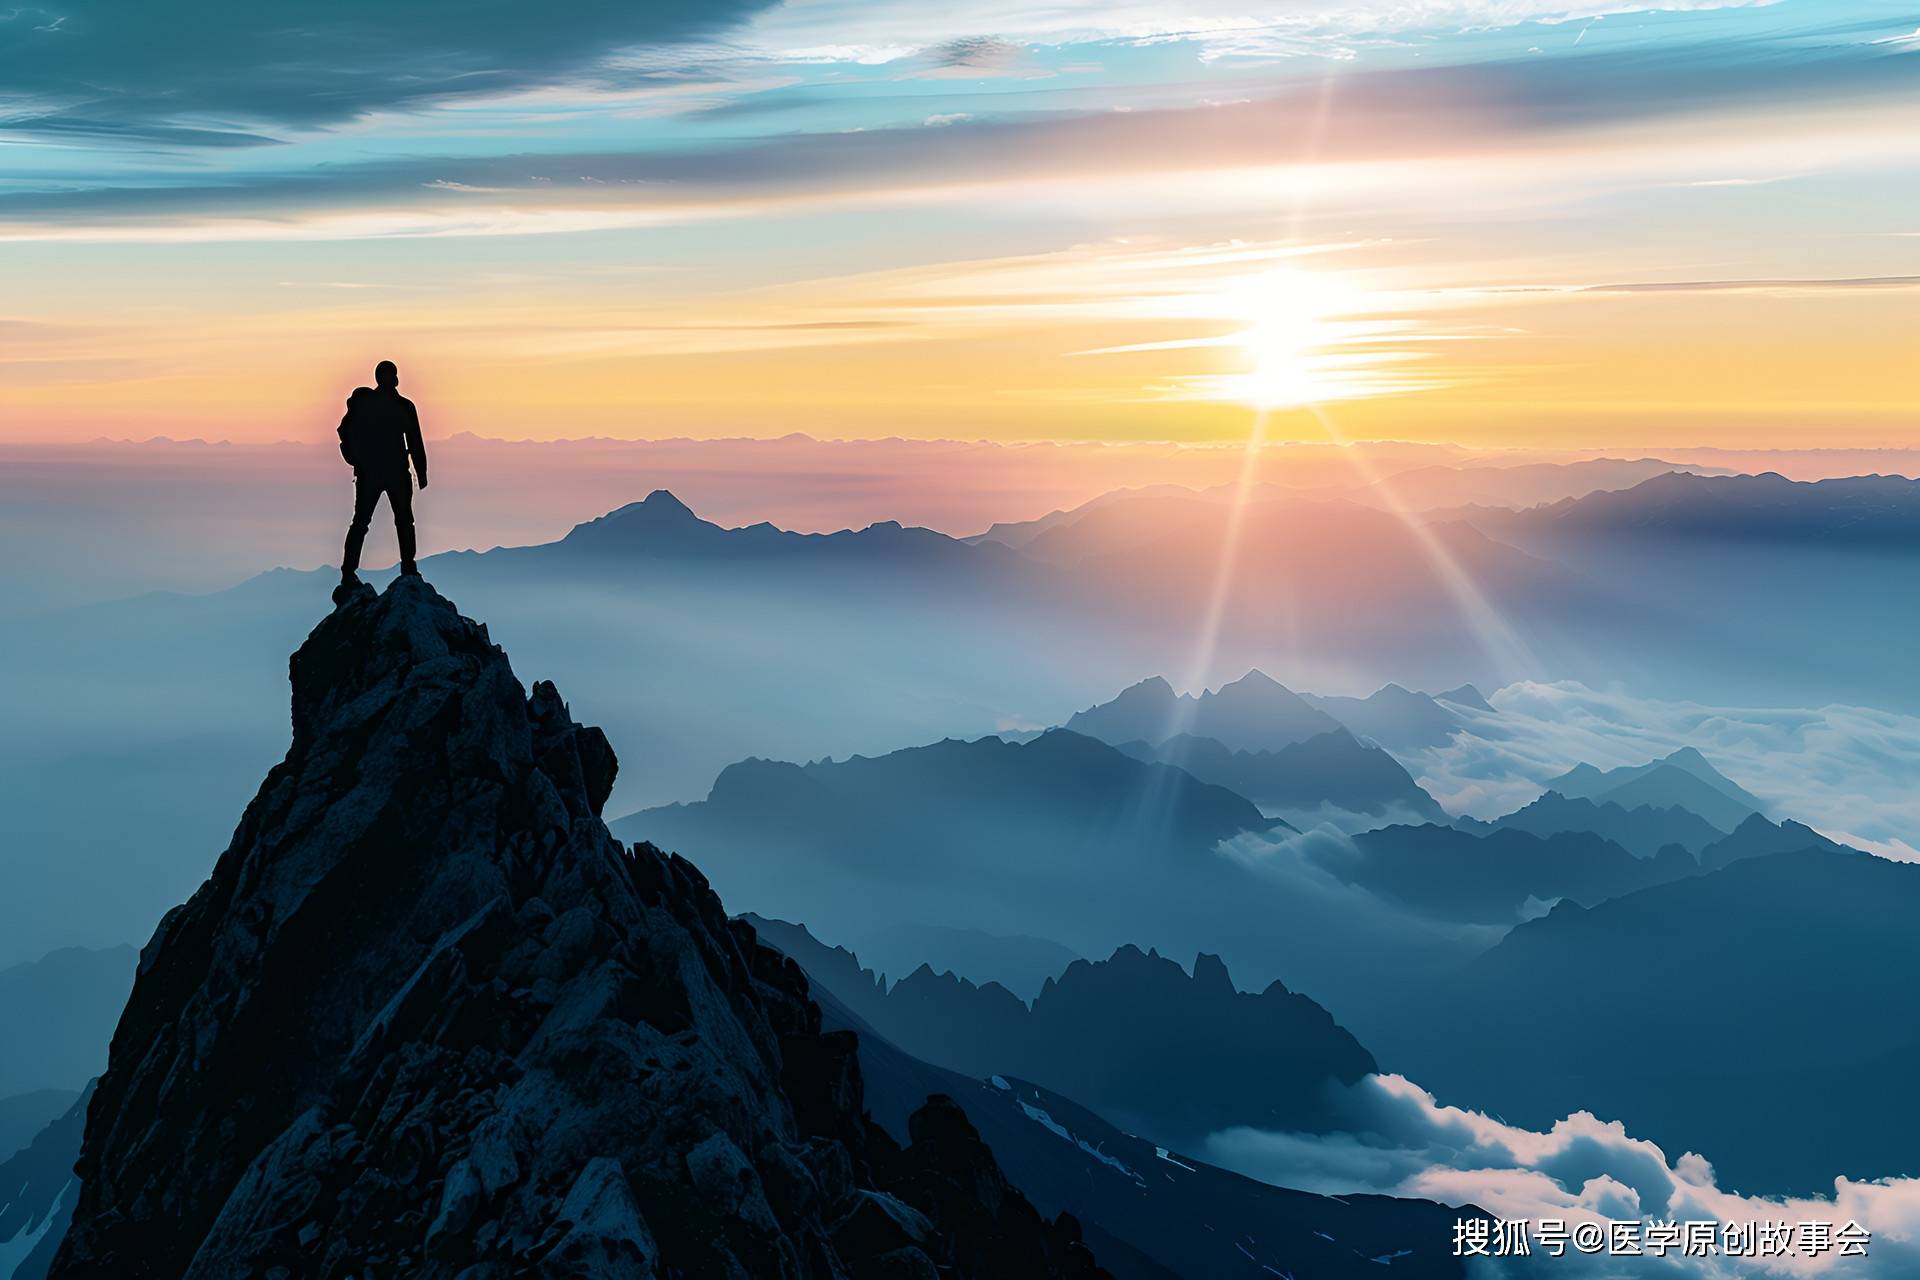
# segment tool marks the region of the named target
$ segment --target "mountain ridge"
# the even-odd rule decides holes
[[[725,914],[697,867],[651,847],[617,845],[599,817],[619,765],[603,733],[576,723],[551,683],[526,691],[486,632],[418,578],[402,578],[385,591],[348,589],[292,658],[292,746],[268,775],[203,887],[164,919],[149,945],[87,1116],[74,1218],[49,1271],[53,1279],[248,1275],[295,1257],[324,1274],[453,1277],[644,1275],[656,1270],[828,1277],[894,1253],[915,1268],[981,1275],[1020,1255],[1044,1275],[1101,1276],[1070,1220],[1045,1221],[1005,1181],[953,1104],[929,1099],[904,1147],[865,1124],[853,1038],[825,1034],[801,972]]]
[[[888,987],[850,951],[821,943],[805,926],[751,917],[774,944],[890,1041],[915,1057],[975,1078],[1018,1077],[1051,1088],[1121,1126],[1170,1145],[1196,1146],[1211,1132],[1238,1125],[1285,1130],[1323,1130],[1332,1120],[1326,1092],[1378,1069],[1372,1055],[1319,1004],[1276,980],[1257,993],[1238,991],[1220,957],[1202,952],[1188,971],[1153,949],[1122,945],[1104,960],[1076,960],[1026,1002],[995,984],[977,984],[923,964]]]

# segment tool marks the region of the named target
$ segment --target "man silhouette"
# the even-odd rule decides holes
[[[355,584],[363,543],[380,496],[386,495],[394,519],[403,575],[419,575],[415,562],[416,543],[408,460],[422,490],[428,486],[425,452],[415,404],[399,394],[397,366],[389,360],[375,366],[375,388],[359,387],[350,396],[338,430],[342,455],[355,472],[355,499],[352,520],[346,536],[342,566],[342,585]]]

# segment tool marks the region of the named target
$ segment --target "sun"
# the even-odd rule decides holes
[[[1332,283],[1298,271],[1264,273],[1235,288],[1228,300],[1228,313],[1247,322],[1231,339],[1245,365],[1243,371],[1221,379],[1221,388],[1233,398],[1260,409],[1298,408],[1342,394],[1334,372],[1340,362],[1331,352],[1343,340],[1334,318],[1342,310]]]
[[[1326,397],[1315,375],[1317,330],[1309,317],[1277,315],[1264,319],[1235,337],[1250,367],[1237,378],[1238,397],[1255,407],[1265,409],[1299,407]]]
[[[1210,332],[1074,351],[1076,357],[1206,351],[1204,368],[1167,373],[1152,392],[1171,398],[1240,404],[1262,413],[1422,391],[1441,385],[1437,376],[1419,373],[1425,344],[1447,340],[1453,335],[1425,331],[1413,315],[1414,303],[1398,292],[1363,286],[1358,279],[1288,267],[1211,281],[1203,286],[1139,300],[1141,317],[1209,328]]]

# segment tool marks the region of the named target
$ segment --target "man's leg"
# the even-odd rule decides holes
[[[351,580],[356,576],[365,537],[381,492],[381,486],[368,477],[356,473],[354,510],[344,546],[342,569],[343,580]]]
[[[386,491],[395,523],[402,574],[416,573],[416,534],[411,502],[412,491],[410,478],[403,476],[398,480],[387,485]]]

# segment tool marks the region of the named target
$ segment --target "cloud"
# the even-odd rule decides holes
[[[757,139],[685,139],[657,149],[568,151],[437,155],[444,138],[425,141],[402,157],[301,166],[225,164],[216,179],[197,178],[176,168],[12,191],[0,199],[0,222],[41,224],[49,236],[128,219],[212,221],[233,211],[300,236],[288,213],[376,203],[449,209],[471,187],[517,206],[614,207],[626,215],[695,212],[721,201],[841,198],[985,184],[1083,180],[1162,170],[1230,172],[1271,163],[1273,155],[1323,156],[1342,165],[1479,155],[1491,148],[1553,147],[1561,135],[1692,113],[1772,110],[1786,97],[1802,102],[1907,90],[1902,60],[1861,45],[1811,43],[1788,52],[1702,43],[1581,55],[1343,71],[1330,79],[1278,73],[1230,101],[1200,104],[1152,85],[1104,89],[1099,108],[1005,111],[931,134],[920,121],[962,113],[958,107],[904,114],[889,127],[848,128],[835,112],[852,100],[820,86],[729,100],[725,78],[696,81],[711,103],[687,114],[706,121],[800,114],[807,127]],[[204,16],[182,28],[207,40],[176,54],[177,32],[140,32],[151,7],[132,9],[123,35],[62,30],[72,44],[36,57],[0,23],[0,100],[19,104],[6,128],[164,145],[221,145],[237,158],[276,127],[335,123],[383,107],[413,107],[455,94],[507,94],[566,78],[591,109],[596,80],[686,86],[689,66],[721,67],[680,49],[613,61],[624,42],[697,35],[691,16],[676,25],[669,9],[649,28],[627,6],[596,0],[587,19],[521,43],[516,22],[474,20],[472,34],[421,33],[417,17],[383,30],[350,5],[338,19],[285,25],[251,17],[231,31],[206,32]],[[1007,38],[956,39],[932,45],[934,70],[1000,65],[1021,50]],[[761,0],[728,0],[708,26],[745,14]],[[581,177],[625,188],[583,196]],[[392,234],[384,220],[368,234]]]
[[[1575,1112],[1543,1132],[1512,1126],[1482,1113],[1442,1105],[1428,1092],[1398,1074],[1368,1076],[1341,1095],[1342,1131],[1324,1136],[1234,1128],[1210,1136],[1202,1153],[1209,1161],[1265,1181],[1326,1194],[1381,1194],[1432,1199],[1458,1206],[1473,1204],[1502,1219],[1560,1218],[1568,1222],[1665,1221],[1858,1223],[1873,1234],[1867,1258],[1821,1256],[1757,1259],[1642,1257],[1632,1263],[1632,1275],[1696,1277],[1842,1275],[1851,1280],[1883,1280],[1915,1274],[1920,1265],[1920,1178],[1860,1182],[1837,1177],[1832,1197],[1774,1198],[1741,1195],[1719,1189],[1710,1160],[1691,1152],[1672,1159],[1659,1147],[1587,1112]],[[1533,1266],[1505,1274],[1587,1276],[1620,1274],[1621,1263],[1602,1254],[1583,1257],[1569,1249],[1562,1259],[1535,1254]]]
[[[1823,292],[1859,289],[1909,289],[1920,285],[1920,275],[1888,275],[1884,276],[1836,278],[1792,278],[1701,280],[1623,283],[1588,286],[1581,292],[1596,293],[1720,292],[1766,291]]]
[[[363,0],[289,0],[241,5],[195,0],[163,4],[117,4],[99,0],[49,0],[41,5],[0,11],[0,102],[12,106],[0,119],[0,132],[122,137],[184,145],[228,145],[255,132],[230,128],[232,122],[304,127],[342,122],[377,109],[403,107],[454,95],[507,92],[594,70],[619,50],[715,35],[755,13],[767,0],[576,0],[560,14],[545,6],[502,0],[462,4],[378,4]]]
[[[1920,793],[1912,785],[1920,773],[1920,717],[1843,704],[1816,708],[1729,708],[1596,691],[1574,681],[1512,684],[1492,695],[1493,714],[1465,710],[1467,730],[1445,747],[1406,755],[1409,770],[1450,811],[1491,819],[1536,799],[1544,782],[1583,761],[1603,768],[1641,764],[1684,746],[1695,746],[1721,771],[1768,803],[1773,818],[1795,818],[1842,842],[1897,858],[1920,861]]]
[[[1564,23],[1626,13],[1684,12],[1765,6],[1775,0],[1421,0],[1266,0],[1250,4],[1242,0],[1074,0],[1042,6],[1012,4],[1004,0],[967,0],[934,8],[904,0],[825,0],[771,9],[742,36],[741,44],[764,57],[781,58],[833,45],[855,30],[868,50],[892,50],[896,59],[983,40],[1057,46],[1111,42],[1153,43],[1179,41],[1194,43],[1209,57],[1340,53],[1353,42],[1394,40],[1412,32],[1485,30],[1531,22]]]
[[[928,51],[925,59],[936,68],[988,73],[1005,71],[1018,63],[1022,54],[1021,46],[995,37],[976,36],[950,40]]]

